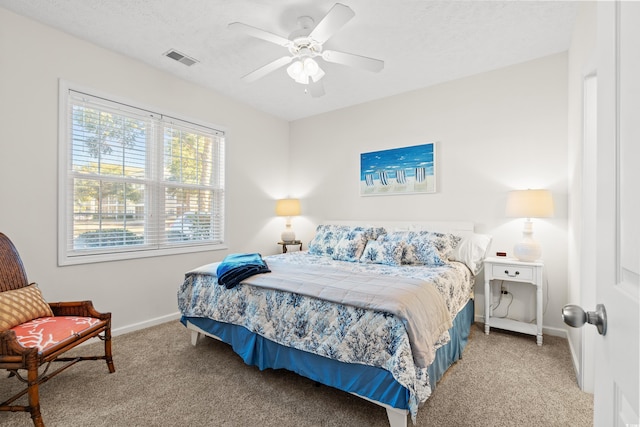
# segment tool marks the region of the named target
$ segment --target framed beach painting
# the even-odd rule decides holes
[[[365,153],[360,154],[360,192],[362,196],[407,194],[420,193],[436,193],[436,169],[435,142],[425,144]]]

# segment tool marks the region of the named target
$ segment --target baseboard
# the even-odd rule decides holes
[[[568,334],[565,328],[557,328],[553,327],[543,326],[543,334],[560,337],[568,340]]]
[[[553,336],[557,336],[568,340],[568,335],[567,331],[563,328],[549,327],[543,325],[543,334]],[[474,321],[478,323],[484,324],[485,320],[483,315],[474,315]]]
[[[112,336],[116,336],[121,335],[143,329],[164,323],[171,321],[180,319],[181,316],[179,312],[178,312],[163,316],[162,316],[137,323],[117,328],[112,330]]]
[[[569,346],[570,353],[574,370],[574,371],[579,388],[584,391],[583,385],[582,382],[582,377],[580,373],[579,363],[578,356],[575,350],[574,345],[571,339],[567,339]]]

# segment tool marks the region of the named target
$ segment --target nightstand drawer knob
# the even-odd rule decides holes
[[[520,272],[516,270],[514,274],[512,274],[508,271],[510,270],[505,270],[504,272],[507,276],[512,277],[517,277],[520,273]]]

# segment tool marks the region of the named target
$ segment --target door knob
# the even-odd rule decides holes
[[[583,326],[586,322],[596,326],[599,334],[606,335],[607,323],[606,311],[604,305],[600,304],[596,305],[596,311],[586,312],[578,305],[569,304],[564,306],[562,310],[562,319],[569,326],[578,328]]]

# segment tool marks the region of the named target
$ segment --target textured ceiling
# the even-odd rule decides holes
[[[238,21],[285,37],[298,28],[298,16],[310,16],[318,23],[336,2],[329,0],[0,0],[0,6],[104,47],[138,59],[150,65],[209,88],[284,119],[293,120],[373,100],[568,50],[578,3],[571,1],[442,1],[408,0],[341,0],[355,12],[355,17],[325,43],[324,48],[385,60],[385,68],[379,73],[319,61],[326,74],[323,79],[325,96],[313,98],[288,76],[284,67],[253,83],[241,81],[242,76],[286,54],[286,48],[228,29],[227,24]],[[189,67],[163,56],[171,48],[198,60],[197,64]]]

